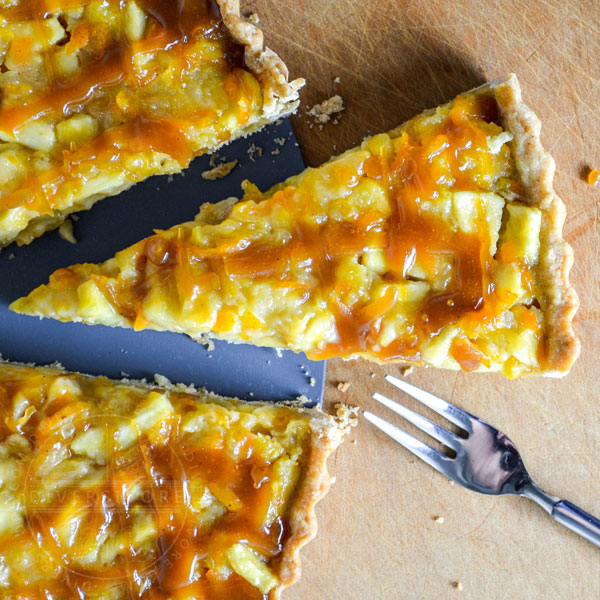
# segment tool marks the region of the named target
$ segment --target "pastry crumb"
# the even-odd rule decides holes
[[[275,148],[271,153],[273,155],[278,155],[280,154],[280,150],[279,148]]]
[[[314,377],[310,377],[309,381],[309,385],[312,387],[315,387],[316,383],[316,379]]]
[[[441,516],[437,515],[433,517],[433,521],[439,524],[443,524],[444,522],[444,518]]]
[[[214,180],[223,178],[227,176],[233,169],[238,163],[237,159],[227,162],[221,164],[209,170],[204,171],[201,175],[203,179],[210,180]]]
[[[74,235],[73,230],[73,224],[71,220],[67,219],[62,223],[58,229],[59,236],[65,240],[72,244],[77,244],[77,241]]]
[[[350,442],[354,445],[357,445],[357,439],[355,439]]]
[[[282,349],[280,348],[275,348],[275,351],[278,358],[282,358],[283,354],[282,353]]]
[[[332,115],[339,113],[344,110],[343,100],[341,96],[335,95],[319,104],[316,104],[307,111],[308,115],[314,118],[316,122],[322,124],[326,123],[331,119]]]
[[[405,377],[409,375],[413,372],[414,368],[413,366],[407,365],[403,365],[399,367],[399,374],[403,377]]]
[[[341,80],[339,76],[338,76],[334,78],[334,84],[340,84],[341,82]]]
[[[248,16],[248,20],[252,23],[256,25],[257,24],[261,21],[256,13],[252,13]]]
[[[280,146],[281,146],[285,145],[286,141],[285,138],[281,137],[277,137],[279,138],[274,138],[274,142]]]
[[[339,382],[337,385],[337,389],[343,393],[347,392],[350,387],[350,382],[345,381],[343,382]]]
[[[336,420],[341,428],[345,433],[349,433],[350,429],[358,425],[358,417],[360,408],[357,406],[351,406],[344,404],[338,403],[334,404],[335,416]]]
[[[258,155],[259,159],[261,157],[263,152],[263,148],[253,143],[248,149],[247,152],[250,158],[254,163],[256,159],[254,155]]]
[[[462,583],[458,581],[454,581],[453,583],[452,581],[452,586],[459,591],[461,591],[464,589]]]
[[[587,183],[592,187],[597,187],[600,181],[600,172],[599,170],[594,168],[594,169],[589,170],[589,171],[586,178]]]
[[[375,378],[376,377],[376,373],[372,372],[371,371],[370,376],[371,378]]]
[[[10,253],[8,258],[9,260],[13,260],[15,258],[15,254],[14,253]]]

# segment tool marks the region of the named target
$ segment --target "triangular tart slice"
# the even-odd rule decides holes
[[[461,95],[448,104],[422,114],[390,132],[369,138],[358,147],[263,192],[247,183],[243,200],[204,206],[195,222],[188,222],[144,239],[102,264],[80,264],[54,272],[49,282],[12,304],[13,310],[30,315],[114,326],[177,331],[190,335],[292,349],[315,359],[362,357],[382,363],[399,362],[473,371],[498,371],[512,378],[525,373],[566,374],[580,349],[571,325],[578,301],[568,279],[573,253],[561,234],[566,209],[551,187],[555,164],[539,143],[539,120],[522,102],[515,75]]]
[[[180,385],[176,386],[157,376],[157,385],[69,373],[57,368],[37,368],[0,362],[0,400],[3,418],[0,429],[0,455],[3,485],[0,494],[0,558],[2,565],[2,597],[6,599],[37,598],[97,600],[229,600],[274,600],[300,576],[299,550],[316,535],[315,504],[330,488],[326,459],[356,420],[351,409],[340,406],[336,420],[323,412],[291,403],[242,402]]]
[[[116,194],[151,175],[180,172],[194,158],[296,110],[301,79],[288,83],[288,69],[275,53],[264,47],[262,31],[240,15],[239,0],[96,0],[74,1],[11,0],[0,9],[0,248],[14,241],[23,245],[50,229],[59,226],[71,212],[88,209],[99,199]]]

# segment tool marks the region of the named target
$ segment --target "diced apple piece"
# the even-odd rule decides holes
[[[116,311],[97,286],[93,280],[88,280],[79,286],[77,290],[78,302],[78,311],[84,319],[97,317],[101,314],[103,319],[113,319],[117,322],[117,315]]]
[[[146,16],[144,12],[135,1],[132,0],[127,3],[125,9],[125,32],[128,40],[133,43],[142,40],[145,34],[146,20]]]
[[[22,517],[23,508],[21,504],[11,493],[3,492],[0,498],[0,535],[3,535],[18,532],[23,526],[23,515]]]
[[[57,17],[53,16],[43,20],[38,26],[42,33],[45,39],[44,47],[55,44],[66,37],[66,33],[59,21]]]
[[[41,120],[37,120],[26,123],[17,130],[16,137],[18,142],[33,149],[45,152],[49,152],[52,148],[56,141],[54,129],[52,125]]]
[[[425,298],[430,289],[429,283],[422,281],[413,282],[412,280],[408,282],[395,284],[399,293],[398,297],[399,301],[406,302],[419,302]]]
[[[496,285],[499,292],[508,292],[515,295],[514,301],[517,301],[526,294],[526,292],[522,285],[522,281],[521,272],[517,264],[507,264],[498,268],[496,279]]]
[[[104,465],[106,461],[106,438],[105,431],[100,427],[93,427],[78,435],[71,443],[71,449],[77,454],[89,457],[100,465]]]
[[[235,572],[261,591],[263,594],[267,594],[271,589],[277,585],[278,580],[257,554],[246,546],[240,543],[236,543],[227,549],[226,553],[228,561]]]
[[[450,324],[444,328],[440,334],[423,344],[422,351],[422,356],[423,360],[433,366],[444,368],[459,369],[459,364],[450,356],[450,348],[455,338],[459,332],[458,328]]]
[[[68,53],[66,46],[60,46],[53,55],[53,59],[56,70],[63,77],[68,77],[76,73],[79,68],[79,60],[76,53]]]
[[[524,329],[520,331],[507,331],[505,346],[509,353],[521,362],[527,365],[537,365],[537,358],[536,360],[538,343],[535,331],[528,329]]]
[[[76,399],[81,396],[81,389],[78,383],[69,377],[57,377],[48,388],[47,397],[49,403],[58,398],[67,397],[70,399]]]
[[[364,252],[362,261],[365,266],[372,271],[381,275],[388,271],[388,266],[385,251],[379,248],[374,248],[372,249],[368,249]]]
[[[528,264],[533,264],[538,260],[540,244],[541,212],[539,209],[515,203],[511,203],[507,205],[509,216],[503,241],[510,241],[514,242],[518,256],[524,258]]]
[[[513,135],[506,131],[504,131],[499,134],[494,136],[489,136],[487,140],[488,150],[493,154],[498,154],[500,151],[503,145],[513,140]]]
[[[135,424],[140,432],[144,432],[156,425],[157,423],[171,415],[175,412],[171,403],[165,394],[153,391],[148,396],[146,401],[136,412],[133,418]]]
[[[57,135],[59,142],[65,145],[69,145],[72,143],[77,147],[82,145],[97,135],[98,131],[98,123],[92,116],[85,114],[77,114],[57,124],[56,129]]]
[[[458,227],[462,232],[470,234],[481,232],[481,217],[485,218],[487,225],[490,242],[490,254],[495,254],[502,220],[502,215],[505,203],[502,197],[493,193],[481,193],[466,191],[459,191],[452,194],[453,215]]]

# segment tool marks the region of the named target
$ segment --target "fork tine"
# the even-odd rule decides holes
[[[379,402],[417,427],[451,449],[459,450],[461,438],[455,434],[435,423],[400,404],[376,392],[372,397]]]
[[[432,394],[390,375],[386,375],[385,379],[393,385],[430,408],[470,434],[472,433],[472,417],[466,412],[454,405]]]
[[[452,459],[403,431],[381,418],[368,411],[363,411],[363,416],[375,426],[414,454],[432,467],[449,477],[447,470]]]

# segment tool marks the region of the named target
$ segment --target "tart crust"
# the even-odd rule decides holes
[[[553,157],[543,148],[540,137],[541,122],[534,112],[523,102],[519,83],[515,73],[480,87],[492,90],[501,110],[503,119],[513,136],[513,153],[520,176],[529,195],[524,199],[531,205],[542,210],[540,257],[537,274],[543,294],[542,298],[548,338],[548,355],[546,362],[548,369],[543,375],[560,377],[567,373],[580,354],[580,343],[574,332],[572,322],[579,305],[578,297],[569,280],[569,273],[573,263],[573,248],[563,239],[563,227],[566,216],[566,206],[554,190],[553,183],[556,166]]]
[[[328,473],[326,459],[341,443],[351,427],[356,426],[356,409],[337,404],[337,415],[333,417],[315,408],[305,408],[298,400],[282,403],[306,417],[310,429],[307,454],[302,457],[303,465],[300,478],[295,487],[293,499],[289,503],[285,517],[287,533],[282,545],[282,549],[272,569],[279,582],[265,595],[271,600],[279,599],[282,591],[297,581],[301,573],[300,549],[316,536],[317,530],[315,504],[326,495],[333,480]],[[173,384],[163,376],[155,375],[156,385],[143,380],[123,379],[112,384],[124,384],[133,392],[143,390],[173,394],[196,395],[199,403],[210,402],[224,402],[235,409],[235,403],[251,404],[253,408],[270,407],[277,408],[277,404],[255,401],[249,403],[233,398],[223,398],[199,388],[182,384]],[[18,382],[27,380],[27,371],[34,369],[34,376],[53,377],[74,376],[75,381],[92,381],[98,378],[83,374],[64,371],[60,364],[40,367],[30,364],[7,362],[0,360],[0,371],[12,371],[17,373],[11,377],[11,390],[18,389]],[[0,387],[4,378],[0,377]],[[107,394],[104,387],[102,394]]]

